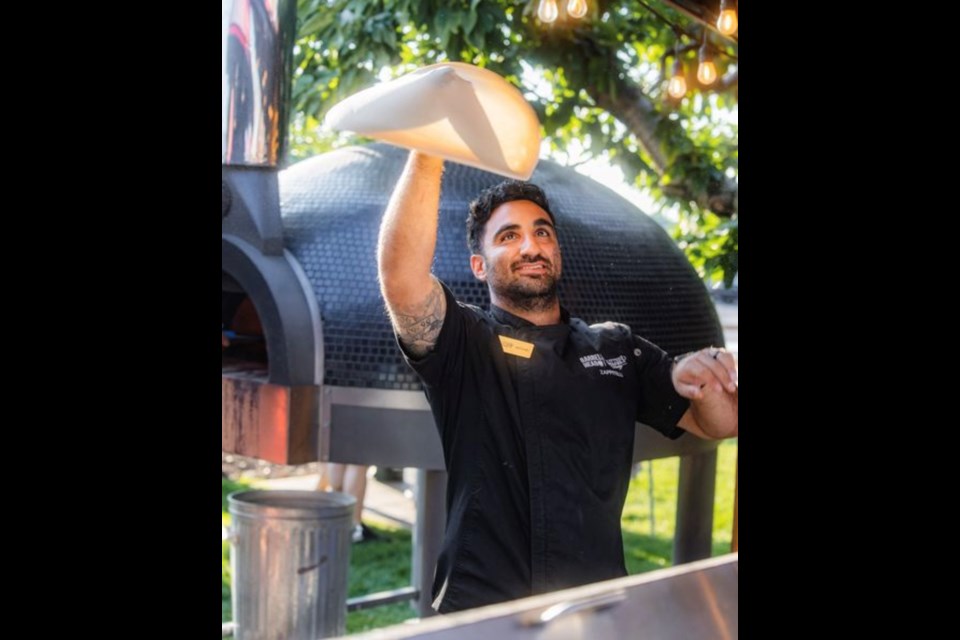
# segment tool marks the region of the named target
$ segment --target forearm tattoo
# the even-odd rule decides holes
[[[393,309],[393,322],[401,341],[411,354],[417,357],[422,357],[428,354],[436,344],[444,321],[446,301],[440,285],[434,279],[429,296],[420,304]]]

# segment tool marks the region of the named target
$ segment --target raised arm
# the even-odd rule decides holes
[[[380,229],[378,244],[378,270],[381,289],[394,327],[403,344],[414,357],[422,357],[431,351],[437,342],[446,312],[446,300],[440,284],[431,273],[437,237],[440,191],[443,163],[442,159],[412,151],[387,207]]]

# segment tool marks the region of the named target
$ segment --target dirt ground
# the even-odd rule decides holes
[[[321,463],[311,463],[295,466],[274,464],[258,459],[222,452],[222,475],[230,479],[235,480],[243,478],[251,479],[256,478],[279,478],[302,475],[319,474]]]

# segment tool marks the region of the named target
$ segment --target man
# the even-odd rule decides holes
[[[377,254],[381,287],[402,352],[421,378],[440,433],[449,477],[447,496],[448,521],[433,590],[435,609],[445,613],[625,575],[620,520],[631,467],[635,421],[641,421],[674,438],[687,431],[708,439],[734,436],[738,428],[738,392],[733,356],[712,347],[673,362],[663,351],[616,323],[588,326],[561,308],[556,290],[562,271],[562,257],[554,219],[545,195],[534,185],[511,180],[483,193],[471,206],[467,225],[473,274],[488,285],[491,301],[490,313],[457,303],[449,290],[430,273],[436,244],[442,160],[413,151],[384,214]]]

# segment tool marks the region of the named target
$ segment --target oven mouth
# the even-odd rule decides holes
[[[224,272],[221,279],[229,289],[222,287],[221,296],[222,310],[221,327],[222,337],[221,368],[223,373],[242,371],[250,373],[261,372],[263,377],[267,378],[269,370],[269,353],[260,316],[252,299],[238,284],[226,284],[233,280]]]

